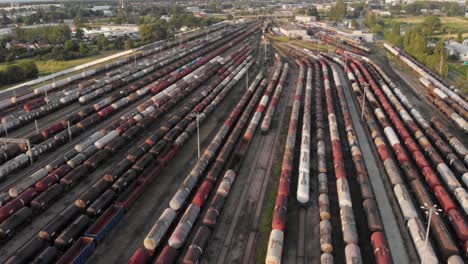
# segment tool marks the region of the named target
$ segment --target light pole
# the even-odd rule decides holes
[[[246,72],[246,89],[247,91],[249,87],[248,82],[249,84],[248,71],[246,71]]]
[[[361,111],[361,119],[365,118],[364,117],[364,111],[366,96],[368,89],[369,84],[368,83],[364,83],[364,90],[363,101]]]
[[[424,203],[424,206],[419,207],[422,209],[423,209],[428,217],[428,221],[426,233],[425,238],[424,250],[422,258],[421,264],[424,264],[426,255],[428,239],[429,234],[431,225],[432,214],[435,213],[433,214],[439,215],[439,212],[442,212],[442,210],[438,208],[437,209],[437,205],[429,206],[428,204]]]
[[[200,113],[198,113],[194,112],[193,114],[192,112],[192,117],[195,117],[196,118],[197,132],[197,147],[198,159],[200,159],[200,140],[199,123],[199,119]]]
[[[41,76],[40,75],[40,79],[42,79],[43,83],[43,87],[45,94],[45,99],[47,105],[49,102],[47,93],[47,89],[45,87],[45,75]],[[55,82],[54,83],[55,85]]]

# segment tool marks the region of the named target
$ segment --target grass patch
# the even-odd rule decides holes
[[[69,65],[71,64],[68,62],[73,62],[74,65],[63,68],[62,70],[76,66],[82,64],[95,60],[108,56],[109,56],[122,51],[105,51],[100,54],[74,60],[64,61],[48,61],[51,63],[55,62],[58,63],[66,63]],[[116,58],[109,61],[104,62],[85,68],[88,69],[93,69],[109,63],[115,60],[128,57],[130,56],[134,56],[134,54],[138,54],[140,52],[134,52],[134,53]],[[31,79],[18,82],[18,83],[0,86],[0,90],[15,86],[28,81],[33,80]],[[63,79],[69,77],[78,73],[80,71],[76,71],[57,77],[55,80]],[[44,83],[41,83],[31,86],[31,89],[33,89],[49,83],[53,82],[53,80],[49,80]],[[42,61],[36,61],[32,59],[22,59],[25,60],[31,60],[35,61],[39,69],[39,75],[45,75],[48,73],[41,73],[40,62]],[[2,70],[9,63],[0,63],[0,70]],[[20,59],[16,61],[9,64],[12,64],[17,63]],[[52,68],[49,69],[53,69],[56,73],[55,66]],[[47,70],[47,66],[43,71],[46,72]],[[44,61],[43,64],[47,64],[47,61]],[[48,72],[51,73],[53,72]]]
[[[271,34],[267,34],[267,38],[268,38],[273,41],[276,41],[280,43],[289,43],[295,45],[295,46],[308,49],[312,51],[317,51],[317,50],[326,52],[335,50],[335,48],[327,44],[322,45],[318,45],[315,43],[307,41],[296,39],[291,38],[284,36],[275,36]]]
[[[266,258],[268,243],[269,235],[271,231],[271,225],[277,193],[279,181],[281,173],[282,167],[282,159],[284,154],[285,142],[279,145],[280,149],[277,155],[277,158],[275,166],[273,169],[269,185],[268,191],[266,195],[265,207],[262,213],[260,221],[258,230],[259,234],[259,242],[257,247],[256,256],[256,263],[264,263]]]
[[[441,19],[442,24],[454,25],[459,26],[468,26],[468,20],[463,18],[457,17],[440,16],[440,21]],[[422,23],[426,17],[424,16],[412,16],[408,17],[404,17],[392,19],[392,21],[398,22],[411,24],[415,24]]]
[[[454,72],[458,74],[459,75],[464,76],[468,76],[468,65],[463,65],[459,63],[449,63],[449,70]]]
[[[71,60],[63,61],[59,61],[51,60],[43,61],[31,59],[25,59],[17,60],[11,63],[4,63],[0,64],[0,70],[4,70],[8,65],[14,65],[22,61],[31,61],[35,62],[37,66],[39,71],[39,75],[47,75],[83,64],[105,57],[106,57],[122,51],[106,51],[96,55],[82,58]]]
[[[449,33],[445,34],[437,34],[433,35],[434,38],[446,40],[447,39],[450,37],[453,38],[453,37],[457,37],[457,34],[451,33],[453,34],[448,34]],[[466,32],[462,33],[462,37],[464,38],[468,38],[468,29]]]
[[[449,83],[453,84],[456,87],[461,90],[465,93],[468,93],[468,65],[463,65],[459,63],[449,63],[449,72],[453,72],[455,76],[454,80]]]
[[[455,17],[439,16],[442,26],[445,30],[445,32],[439,32],[435,32],[431,37],[438,39],[446,39],[450,36],[447,32],[451,32],[450,37],[457,37],[457,33],[460,32],[462,33],[463,37],[468,37],[468,19],[459,17]],[[422,23],[427,16],[412,16],[408,17],[390,18],[384,20],[387,25],[391,24],[395,22],[401,22],[403,28],[409,27]]]

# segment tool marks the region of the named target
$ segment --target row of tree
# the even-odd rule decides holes
[[[24,61],[19,63],[6,66],[5,70],[0,71],[0,83],[5,84],[11,84],[23,81],[37,77],[39,72],[37,66],[34,62],[30,61]]]
[[[403,10],[406,14],[413,15],[421,15],[423,9],[430,10],[434,10],[436,9],[447,14],[449,16],[464,16],[465,9],[465,5],[455,2],[451,2],[445,1],[447,2],[437,1],[418,1],[408,4],[396,4],[389,7],[392,12],[398,14]]]
[[[435,43],[435,48],[427,48],[427,40],[425,35],[421,28],[417,27],[406,31],[403,40],[403,46],[406,51],[413,56],[419,61],[428,67],[442,76],[447,77],[448,73],[448,68],[447,55],[445,51],[445,43],[441,40]]]
[[[169,37],[176,31],[183,27],[186,27],[190,29],[195,28],[206,26],[219,22],[221,20],[216,18],[208,17],[196,17],[191,13],[185,13],[183,14],[175,14],[170,17],[169,21],[161,20],[160,18],[150,15],[146,15],[140,18],[142,22],[139,26],[139,34],[141,39],[143,43],[147,43],[165,39]]]
[[[28,25],[38,24],[45,23],[62,23],[66,19],[73,19],[76,21],[81,21],[83,22],[91,18],[102,17],[104,12],[100,11],[94,11],[91,9],[91,5],[87,5],[82,3],[66,3],[64,8],[59,8],[55,6],[51,6],[47,9],[38,8],[34,13],[24,16],[16,16],[15,20],[7,19],[9,20],[4,23],[8,24],[15,23],[22,23]]]
[[[364,23],[372,32],[376,34],[380,34],[383,33],[384,26],[385,24],[383,20],[375,13],[370,10],[367,10],[365,13],[364,19]]]
[[[33,28],[28,28],[26,29],[17,27],[13,31],[13,39],[20,42],[31,42],[29,43],[43,42],[51,44],[58,44],[63,43],[71,38],[71,31],[68,25],[64,24],[58,24],[60,25],[49,26],[45,26]]]
[[[403,38],[401,35],[400,23],[396,22],[392,24],[391,28],[384,33],[384,39],[394,45],[404,49],[407,52],[413,56],[419,61],[434,71],[441,75],[446,77],[448,73],[448,68],[447,55],[445,51],[445,45],[442,40],[437,41],[434,48],[429,48],[426,41],[435,33],[433,32],[440,30],[441,22],[438,17],[431,16],[425,18],[423,22],[406,30]]]
[[[328,14],[329,20],[338,21],[338,22],[341,21],[346,18],[347,12],[347,4],[343,2],[341,0],[338,2],[330,8],[330,10]]]

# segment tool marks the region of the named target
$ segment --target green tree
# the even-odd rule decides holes
[[[49,42],[54,43],[63,43],[71,38],[71,31],[68,25],[63,24],[63,25],[54,26],[50,27],[47,27],[43,30],[47,30],[51,29],[51,32],[47,35],[49,39]]]
[[[11,53],[7,55],[5,59],[6,62],[11,62],[15,60],[16,58],[15,54]]]
[[[386,31],[384,34],[384,39],[386,40],[395,46],[401,47],[403,44],[403,39],[400,34],[400,24],[398,23],[393,23],[391,29]]]
[[[233,14],[230,13],[226,15],[226,19],[229,20],[233,20],[234,16],[233,18]]]
[[[365,19],[364,21],[367,26],[370,27],[371,27],[376,24],[377,20],[377,17],[375,13],[369,10],[369,11],[366,12]]]
[[[18,62],[18,67],[22,70],[23,78],[26,79],[33,78],[37,77],[39,72],[36,64],[32,61],[23,61],[19,63]]]
[[[458,32],[457,37],[457,42],[462,43],[464,39],[463,38],[463,33],[462,32]]]
[[[18,15],[15,19],[15,23],[24,23],[24,21],[23,17],[19,16]]]
[[[400,23],[396,22],[397,23],[393,23],[392,28],[392,34],[397,35],[395,36],[400,36],[401,32],[400,25]]]
[[[132,39],[131,38],[127,38],[129,39],[125,40],[124,46],[125,50],[128,50],[133,48],[134,44]]]
[[[78,44],[74,41],[70,40],[66,40],[68,41],[65,41],[64,46],[64,50],[67,52],[77,51],[79,48]]]
[[[117,37],[113,42],[115,50],[116,49],[123,49],[124,47],[124,43],[122,37]]]
[[[82,40],[84,36],[84,32],[83,29],[78,27],[77,29],[76,27],[75,37],[76,39],[81,40]]]
[[[434,31],[440,29],[440,28],[442,24],[440,18],[436,16],[428,16],[423,20],[422,25],[423,31],[426,35],[430,35],[434,34]]]
[[[317,8],[315,6],[311,6],[313,7],[307,9],[306,14],[310,16],[315,16],[317,19],[319,16],[319,14]]]
[[[150,24],[143,24],[139,26],[139,33],[140,37],[144,43],[161,40],[161,39],[165,39],[168,35],[167,28],[163,26],[159,23],[152,23]]]
[[[17,65],[9,65],[6,67],[5,74],[5,78],[7,83],[15,83],[24,79],[24,74],[21,68]]]
[[[104,50],[106,49],[108,45],[108,41],[106,37],[102,34],[98,36],[97,41],[98,50]]]
[[[27,25],[31,25],[35,23],[35,17],[31,15],[29,16],[28,16],[24,19],[24,23]]]
[[[434,55],[436,59],[437,63],[435,68],[436,72],[442,76],[447,77],[448,73],[448,69],[447,56],[445,50],[444,42],[443,41],[439,41],[436,45],[434,51]]]
[[[89,47],[84,43],[80,43],[79,48],[79,50],[80,54],[84,55],[88,54],[89,50]]]
[[[352,19],[351,24],[352,28],[357,29],[359,28],[359,24],[357,23],[356,19]]]
[[[329,19],[331,20],[338,21],[342,21],[346,16],[347,6],[348,5],[341,0],[338,2],[333,6],[331,8],[329,12]]]
[[[79,14],[73,18],[73,24],[77,27],[79,27],[83,25],[84,22],[85,24],[85,19],[80,15],[82,14]]]

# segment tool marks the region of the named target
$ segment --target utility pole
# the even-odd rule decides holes
[[[41,76],[43,77],[39,77],[42,78],[43,82],[43,87],[45,94],[46,102],[48,105],[49,101],[48,103],[47,91],[45,87],[45,75]],[[55,84],[55,79],[53,83]]]
[[[200,113],[197,113],[195,112],[190,115],[193,115],[191,116],[196,118],[197,132],[197,147],[198,159],[200,159],[200,140],[199,123],[199,117]]]
[[[8,138],[7,126],[6,128],[6,123],[3,123],[4,130],[5,132],[5,134]]]
[[[199,120],[199,113],[196,114],[197,131],[197,145],[198,155],[198,159],[200,159],[200,137]]]
[[[439,215],[439,212],[442,212],[442,210],[437,208],[437,205],[429,206],[428,204],[424,203],[424,206],[419,207],[422,209],[423,209],[428,216],[428,220],[426,233],[425,238],[424,250],[422,258],[421,264],[424,264],[427,253],[427,248],[428,238],[430,230],[431,224],[432,215],[433,213],[437,215]]]
[[[246,89],[247,91],[249,87],[248,86],[249,81],[248,78],[249,80],[248,75],[248,71],[246,71]]]
[[[49,104],[48,96],[47,91],[46,87],[45,89],[44,87],[45,96],[46,100],[46,103]]]
[[[442,75],[443,58],[444,57],[443,54],[444,53],[440,54],[439,67],[439,74]],[[443,50],[442,52],[444,52]]]
[[[369,84],[368,83],[364,83],[364,88],[363,101],[361,109],[361,119],[365,118],[364,117],[364,113],[365,105],[366,96],[368,89]]]
[[[67,121],[67,126],[69,138],[70,143],[72,140],[72,135],[70,127],[70,123],[71,122]]]

